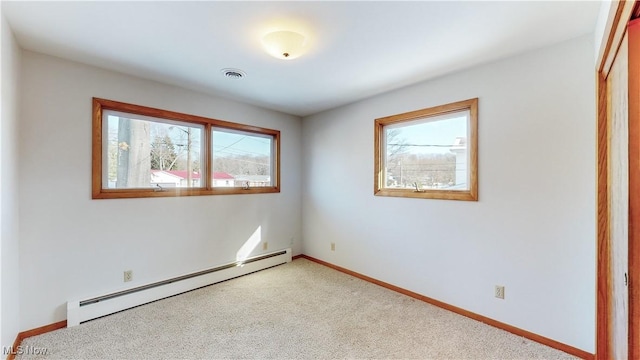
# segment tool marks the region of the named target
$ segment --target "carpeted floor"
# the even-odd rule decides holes
[[[71,328],[63,329],[23,340],[22,347],[47,351],[47,355],[18,355],[17,359],[168,359],[325,359],[348,358],[371,359],[393,358],[436,359],[576,359],[570,355],[344,274],[304,259],[299,259],[290,263],[125,311]]]

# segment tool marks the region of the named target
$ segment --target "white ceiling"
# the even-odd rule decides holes
[[[12,2],[2,1],[2,10],[23,48],[233,99],[300,116],[305,116],[448,73],[594,32],[600,1],[466,2],[453,1],[445,2],[321,2],[300,1],[296,2],[165,2],[155,1],[133,2]],[[285,25],[308,36],[308,52],[297,60],[285,61],[270,57],[261,47],[260,38],[266,31]],[[243,80],[230,80],[219,71],[229,67],[243,69],[248,75]]]

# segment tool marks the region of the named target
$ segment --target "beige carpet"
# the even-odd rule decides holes
[[[22,346],[48,350],[47,356],[23,355],[16,359],[209,359],[217,358],[240,359],[325,359],[348,358],[373,359],[392,358],[439,359],[575,359],[570,355],[366,282],[303,259],[115,314],[71,328],[63,329],[24,340]]]

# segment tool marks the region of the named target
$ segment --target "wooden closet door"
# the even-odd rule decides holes
[[[628,288],[625,280],[628,272],[629,201],[629,178],[628,171],[629,167],[628,146],[629,142],[628,111],[628,36],[625,35],[607,78],[607,106],[609,122],[609,214],[611,254],[611,285],[612,297],[610,318],[611,322],[611,346],[613,358],[619,360],[628,359],[628,323],[629,315]]]

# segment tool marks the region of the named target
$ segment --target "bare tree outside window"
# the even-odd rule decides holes
[[[151,144],[151,169],[162,170],[171,170],[175,169],[178,156],[176,152],[175,146],[171,138],[167,135],[162,136],[156,135]]]

